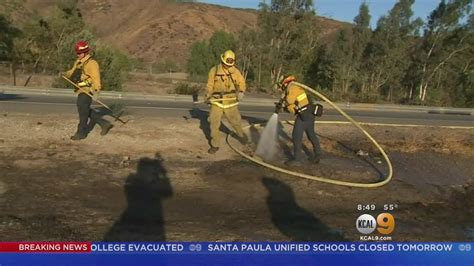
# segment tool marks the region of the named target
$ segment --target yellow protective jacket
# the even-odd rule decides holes
[[[286,108],[290,113],[294,114],[298,114],[298,111],[308,107],[309,103],[309,101],[306,93],[304,89],[301,87],[297,85],[292,82],[288,86],[287,91],[286,89],[285,100]]]
[[[80,80],[78,84],[81,88],[90,93],[97,92],[101,90],[101,83],[99,66],[97,62],[91,58],[91,55],[86,55],[84,58],[76,60],[72,68],[65,73],[68,78],[71,78],[75,70],[79,68],[82,69],[82,74]],[[79,89],[76,93],[82,93]]]
[[[221,63],[220,65],[215,66],[209,71],[208,78],[207,87],[206,98],[211,100],[211,104],[217,105],[222,108],[227,108],[238,105],[236,98],[238,92],[245,92],[246,88],[245,80],[243,76],[239,70],[234,66],[228,68],[224,68]],[[230,98],[234,98],[235,99],[225,100]]]

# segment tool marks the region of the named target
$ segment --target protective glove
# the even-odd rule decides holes
[[[240,101],[244,98],[244,93],[243,92],[239,92],[237,95],[237,100]]]

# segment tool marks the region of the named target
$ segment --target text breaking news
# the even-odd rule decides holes
[[[393,265],[474,265],[474,242],[302,242],[0,242],[0,265],[61,265],[65,264],[70,265],[130,265],[130,263],[140,263],[134,265],[147,265],[161,263],[168,265],[278,265],[337,265],[351,263],[351,265],[370,265],[374,264]]]

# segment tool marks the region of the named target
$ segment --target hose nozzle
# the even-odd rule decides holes
[[[275,108],[274,113],[278,113],[277,114],[281,112],[282,110],[282,103],[280,102],[275,102],[274,105],[275,103]]]

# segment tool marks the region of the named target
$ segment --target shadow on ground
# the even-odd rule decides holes
[[[137,170],[136,174],[131,174],[126,180],[124,187],[127,200],[127,207],[121,216],[104,236],[104,241],[165,241],[166,239],[163,208],[162,204],[162,200],[172,197],[172,188],[160,154],[156,153],[155,158],[143,158],[138,161]]]
[[[278,179],[265,177],[261,181],[269,193],[266,200],[269,209],[271,213],[271,219],[273,223],[282,233],[293,241],[344,241],[343,233],[330,228],[323,223],[313,214],[297,204],[294,193],[291,187]]]

